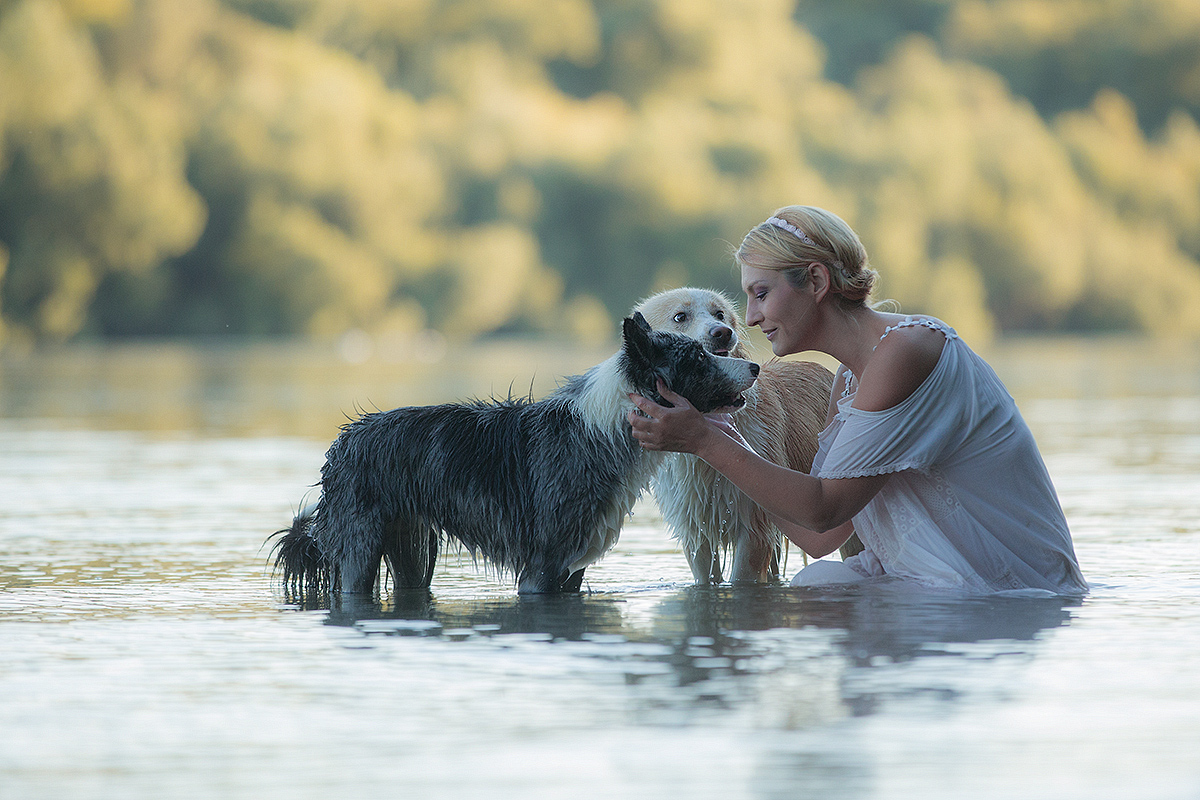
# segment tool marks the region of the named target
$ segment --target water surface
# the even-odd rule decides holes
[[[614,552],[588,571],[587,594],[561,598],[520,598],[509,581],[455,551],[442,556],[431,596],[386,595],[379,604],[308,610],[285,604],[271,585],[263,539],[286,522],[316,475],[337,425],[355,410],[510,392],[544,394],[560,375],[580,371],[606,354],[500,342],[423,361],[380,355],[352,363],[333,349],[289,346],[80,348],[0,363],[0,798],[481,797],[1200,798],[1200,360],[1194,347],[1154,348],[1135,342],[1008,342],[987,352],[1031,422],[1061,496],[1092,591],[1084,601],[953,598],[879,590],[834,592],[771,587],[698,589],[651,502],[640,503]]]

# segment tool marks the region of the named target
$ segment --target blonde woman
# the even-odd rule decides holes
[[[647,449],[692,453],[704,459],[768,511],[791,541],[816,558],[830,554],[856,532],[867,549],[843,561],[817,561],[800,571],[792,585],[824,585],[900,579],[931,587],[979,593],[1010,592],[1079,595],[1087,591],[1064,515],[1040,453],[1014,402],[992,369],[940,319],[880,312],[867,303],[876,278],[858,235],[838,216],[815,207],[789,205],[748,233],[735,254],[747,299],[746,324],[760,327],[778,356],[809,350],[824,352],[839,360],[827,421],[810,475],[792,471],[759,457],[740,436],[730,417],[701,415],[667,386],[662,393],[675,407],[664,407],[638,395],[631,397],[639,410],[629,415],[634,437]]]

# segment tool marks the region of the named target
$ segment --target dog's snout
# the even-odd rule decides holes
[[[733,335],[733,331],[730,327],[723,325],[715,325],[710,328],[709,333],[710,338],[715,344],[727,346],[731,340]]]
[[[759,364],[751,362],[749,366],[751,375],[755,378],[757,378],[759,374],[760,368]]]

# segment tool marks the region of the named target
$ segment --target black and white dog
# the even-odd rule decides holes
[[[290,597],[314,599],[333,593],[368,594],[374,591],[382,561],[387,565],[396,589],[429,588],[441,538],[452,539],[503,571],[515,574],[520,593],[579,592],[585,568],[614,547],[625,518],[657,469],[660,454],[647,452],[632,438],[626,414],[632,407],[627,394],[635,392],[664,403],[655,386],[659,378],[703,412],[740,407],[759,370],[748,360],[713,356],[691,337],[652,330],[640,313],[624,320],[622,350],[584,374],[570,379],[546,399],[494,400],[405,408],[368,414],[345,425],[329,449],[321,474],[319,501],[300,512],[290,528],[275,533],[274,564]]]

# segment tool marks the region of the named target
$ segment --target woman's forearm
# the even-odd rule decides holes
[[[835,480],[822,479],[775,464],[746,449],[715,427],[703,439],[694,453],[724,475],[780,523],[781,530],[794,542],[815,558],[825,555],[840,547],[852,532],[850,520],[886,482],[887,475]]]
[[[801,548],[805,553],[814,558],[821,558],[838,550],[855,533],[852,520],[822,533],[794,524],[771,514],[772,520],[783,534],[794,544]]]
[[[828,545],[841,534],[828,532],[848,522],[886,482],[888,475],[840,479],[822,479],[775,464],[757,455],[727,420],[707,419],[693,408],[686,399],[671,392],[660,383],[659,390],[673,405],[666,408],[633,393],[629,397],[640,412],[631,412],[628,416],[632,434],[645,449],[691,453],[703,459],[729,479],[768,513],[795,528],[796,543],[812,554],[832,552]]]

